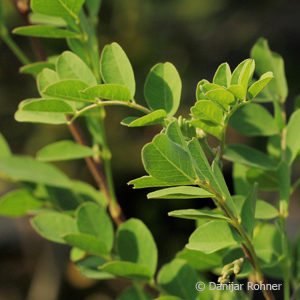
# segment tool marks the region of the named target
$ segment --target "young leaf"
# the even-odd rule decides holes
[[[220,220],[231,221],[227,217],[217,212],[210,210],[204,210],[188,209],[184,209],[182,210],[176,210],[168,213],[169,216],[186,219],[199,220],[197,219],[214,220]]]
[[[25,111],[36,112],[57,113],[69,114],[73,114],[75,112],[74,109],[70,104],[65,101],[58,99],[44,98],[40,98],[38,99],[32,99],[26,100],[21,102],[19,106],[19,110]]]
[[[60,113],[45,112],[25,111],[21,109],[16,112],[14,116],[17,122],[25,122],[40,123],[56,125],[66,124],[67,120],[64,114]]]
[[[196,100],[204,100],[209,98],[204,95],[204,90],[203,92],[202,87],[205,83],[206,84],[210,82],[208,81],[204,79],[200,81],[199,81],[197,85],[196,92]]]
[[[255,63],[253,59],[248,59],[241,70],[241,72],[239,75],[238,84],[242,85],[243,89],[243,98],[241,99],[245,99],[246,97],[248,86],[249,80],[252,78],[255,67]]]
[[[274,77],[273,73],[271,72],[265,72],[259,79],[259,80],[252,84],[249,89],[248,92],[250,96],[250,99],[255,98],[261,91]]]
[[[55,70],[55,66],[53,63],[47,62],[38,62],[30,64],[21,67],[20,69],[20,73],[25,74],[30,74],[34,76],[37,76],[43,69],[47,68],[53,70]]]
[[[256,149],[249,147],[245,145],[234,144],[230,144],[225,147],[224,153],[223,157],[228,160],[234,162],[238,163],[254,168],[266,170],[275,170],[276,168],[276,163],[270,159],[267,155],[260,151]]]
[[[49,213],[43,213],[38,215],[31,220],[31,223],[34,229],[43,237],[51,241],[59,243],[66,243],[62,236],[69,233],[76,233],[77,229],[75,220],[69,216],[65,215],[65,214],[53,212]]]
[[[133,98],[135,93],[135,80],[133,70],[129,60],[123,49],[117,43],[113,43],[105,46],[102,52],[100,63],[100,69],[102,78],[104,83],[108,83],[124,85],[130,90],[131,94],[131,98]]]
[[[176,256],[177,258],[185,260],[189,265],[195,269],[202,271],[205,270],[209,270],[216,267],[220,266],[222,263],[222,255],[218,252],[210,254],[206,254],[199,251],[187,249],[188,248],[184,248],[182,251],[178,252]]]
[[[118,297],[117,300],[149,300],[153,299],[147,292],[142,290],[142,288],[138,286],[134,286],[129,288]]]
[[[63,234],[63,238],[65,242],[73,246],[83,250],[88,253],[93,255],[100,256],[106,256],[110,253],[109,252],[104,241],[101,240],[94,236],[89,234],[77,233],[73,233],[64,235]]]
[[[216,104],[211,101],[207,100],[200,100],[202,101],[197,101],[195,105],[191,108],[191,112],[194,119],[198,119],[205,123],[207,123],[207,125],[214,125],[212,126],[221,125],[223,122],[223,112],[221,108]],[[195,121],[192,121],[192,125],[193,123]]]
[[[230,117],[229,123],[233,128],[242,133],[248,136],[269,136],[274,135],[279,133],[279,129],[274,119],[268,111],[262,106],[258,104],[248,104],[238,108],[236,112]]]
[[[174,187],[163,189],[153,192],[149,193],[147,196],[148,199],[182,199],[207,198],[214,197],[214,195],[201,188],[190,186],[180,186],[178,187]]]
[[[286,135],[286,160],[289,165],[291,165],[295,159],[300,149],[299,129],[300,127],[300,110],[296,110],[292,115],[287,126]]]
[[[187,184],[193,184],[196,178],[193,168],[191,159],[188,153],[183,149],[176,144],[171,141],[167,136],[163,134],[158,134],[153,140],[153,141],[145,146],[142,151],[142,157],[144,166],[147,172],[152,176],[157,179],[165,182],[169,182],[173,184],[179,184],[183,185]],[[159,164],[156,162],[159,161]]]
[[[205,132],[212,135],[213,136],[220,140],[221,140],[222,136],[222,126],[213,124],[214,123],[209,124],[206,122],[202,121],[198,119],[193,119],[192,118],[191,123],[194,127],[202,129]]]
[[[115,100],[129,102],[131,99],[131,95],[130,91],[127,87],[117,84],[100,84],[102,85],[98,85],[90,87],[81,92],[85,94],[92,99],[99,98],[97,99],[104,100]]]
[[[87,84],[79,80],[62,80],[49,85],[42,91],[42,93],[48,96],[56,98],[61,98],[66,100],[95,103],[95,100],[88,96],[80,92],[81,91],[87,88],[88,86]]]
[[[231,74],[230,65],[229,67],[228,63],[222,63],[218,68],[215,74],[213,79],[213,83],[220,85],[224,87],[228,87],[230,83],[231,79]]]
[[[212,253],[224,248],[235,245],[240,241],[240,238],[234,230],[224,221],[212,221],[202,225],[197,228],[189,238],[189,242],[186,247],[189,249],[201,251],[208,254]]]
[[[0,132],[0,159],[3,158],[11,156],[11,151],[7,142],[2,134]]]
[[[80,36],[76,33],[69,30],[64,29],[60,29],[56,27],[48,25],[32,25],[28,26],[24,26],[16,28],[13,31],[14,34],[44,38],[79,38]]]
[[[92,235],[103,241],[107,248],[109,252],[113,245],[114,236],[113,227],[112,223],[105,210],[102,206],[99,205],[92,202],[88,202],[83,204],[78,208],[76,216],[77,221],[77,225],[79,232]]]
[[[282,57],[276,53],[272,52],[269,47],[267,40],[260,38],[253,47],[251,51],[251,57],[255,60],[256,64],[256,70],[257,74],[261,76],[264,72],[272,71],[274,75],[274,79],[270,82],[266,88],[274,101],[284,102],[288,94],[288,89],[285,75],[284,64]]]
[[[0,200],[0,215],[4,216],[13,217],[20,217],[25,215],[32,209],[36,209],[42,207],[43,203],[39,200],[32,196],[28,191],[20,189],[21,190],[16,190],[9,193],[3,196]]]
[[[75,263],[79,270],[81,274],[88,278],[95,279],[99,280],[110,279],[114,278],[114,276],[108,273],[102,272],[104,271],[99,270],[99,266],[103,265],[103,264],[107,263],[107,260],[101,257],[95,256],[89,256],[85,258],[80,260]]]
[[[105,272],[118,276],[133,280],[138,280],[149,281],[152,277],[152,275],[148,267],[147,267],[143,265],[130,262],[120,261],[115,261],[104,264],[103,266],[99,267],[99,269]]]
[[[137,219],[130,219],[119,227],[117,234],[117,250],[121,260],[138,264],[147,267],[149,270],[151,275],[153,275],[156,269],[157,261],[157,250],[155,242],[151,233],[148,229],[143,222]]]
[[[94,75],[88,66],[75,54],[69,51],[65,51],[62,55],[60,55],[56,63],[57,73],[60,79],[61,80],[65,80],[70,79],[79,80],[85,83],[90,86],[92,85],[96,85],[97,83],[96,79]]]
[[[252,237],[255,219],[256,206],[257,196],[258,185],[256,184],[255,183],[252,190],[246,198],[242,208],[241,213],[242,224],[246,229],[248,232],[250,237]]]
[[[220,105],[224,110],[228,110],[229,105],[235,102],[235,98],[232,93],[231,93],[225,89],[221,88],[220,89],[216,89],[209,91],[205,94],[208,98],[214,101]]]
[[[258,200],[256,203],[255,218],[256,219],[268,220],[271,219],[275,218],[279,216],[279,211],[273,206],[267,202],[262,200]]]
[[[165,119],[167,115],[165,111],[163,110],[158,110],[139,118],[132,117],[129,117],[125,119],[121,122],[121,124],[129,127],[138,127],[151,125],[160,124]]]
[[[150,71],[145,82],[144,93],[147,102],[152,111],[153,110],[164,109],[169,116],[173,116],[177,111],[180,103],[182,83],[178,72],[173,64],[166,62],[168,63],[161,63],[154,66]]]
[[[45,162],[56,161],[67,160],[78,159],[92,156],[94,155],[94,151],[93,149],[86,146],[79,145],[76,143],[72,141],[64,140],[66,141],[60,141],[46,146],[40,150],[37,154],[37,159],[41,161],[47,161]]]
[[[37,13],[53,16],[61,17],[68,20],[69,17],[73,17],[74,19],[78,19],[78,15],[85,0],[53,0],[49,1],[45,0],[32,0],[31,3],[31,7],[34,12]]]
[[[174,259],[173,261],[163,266],[160,271],[158,275],[158,280],[157,278],[158,283],[168,294],[180,297],[191,300],[196,299],[198,293],[195,288],[195,284],[198,280],[198,276],[195,270],[182,259]]]
[[[230,92],[238,99],[242,100],[244,97],[244,89],[242,85],[240,84],[232,84],[226,89]]]
[[[37,161],[31,157],[21,156],[10,156],[12,157],[0,158],[0,174],[13,180],[25,181],[37,183],[41,183],[52,186],[63,187],[70,188],[70,181],[65,174],[60,171],[53,166],[49,164]]]
[[[161,187],[173,185],[177,185],[176,184],[165,182],[157,179],[151,176],[144,176],[137,179],[131,180],[132,181],[128,182],[128,185],[134,185],[133,189],[138,189],[150,187]],[[180,185],[180,184],[181,183],[177,184]]]
[[[40,95],[43,96],[43,91],[47,86],[51,84],[59,81],[59,79],[58,74],[54,71],[48,68],[44,68],[43,71],[38,74],[37,79],[37,84]]]

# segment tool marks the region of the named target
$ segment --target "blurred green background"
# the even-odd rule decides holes
[[[123,47],[131,61],[134,69],[137,83],[137,101],[143,103],[143,85],[149,69],[158,62],[170,61],[176,65],[183,82],[182,106],[179,115],[188,116],[190,107],[195,101],[195,90],[197,82],[203,78],[211,79],[218,65],[226,61],[233,67],[249,56],[250,48],[261,35],[269,40],[270,47],[284,57],[290,94],[287,104],[288,114],[292,111],[294,98],[300,91],[300,33],[300,1],[274,0],[239,1],[231,0],[104,0],[100,14],[99,33],[100,50],[107,43],[116,41]],[[115,299],[118,294],[128,283],[124,281],[113,282],[107,281],[98,283],[81,278],[72,265],[68,263],[68,248],[48,243],[36,235],[30,227],[27,218],[15,220],[0,218],[0,300],[17,300],[22,299],[35,300],[74,299],[97,300]],[[106,126],[108,130],[108,138],[113,157],[114,178],[118,197],[127,217],[139,217],[150,227],[158,245],[160,256],[160,265],[170,260],[184,245],[194,226],[193,222],[169,218],[166,212],[180,208],[200,207],[204,204],[196,201],[146,200],[147,190],[136,191],[127,186],[128,181],[144,174],[140,156],[141,148],[160,130],[159,126],[142,129],[130,129],[120,126],[120,121],[130,113],[129,109],[115,108],[107,109]],[[13,116],[19,102],[24,99],[37,96],[37,92],[34,80],[28,75],[19,74],[18,69],[21,65],[4,43],[0,41],[0,132],[6,137],[15,153],[34,155],[40,148],[49,143],[70,137],[68,130],[64,127],[17,123]],[[71,177],[93,182],[83,161],[56,164]],[[24,24],[10,0],[0,0],[5,2],[7,22],[10,29]],[[64,41],[42,39],[42,43],[48,55],[58,54],[68,48]],[[246,139],[232,130],[227,137],[229,141],[251,143],[263,149],[265,141],[259,138]],[[34,58],[29,40],[15,35],[14,39],[33,61]],[[14,187],[10,184],[0,180],[0,196]],[[290,233],[293,238],[297,215],[291,213]],[[225,164],[226,181],[232,186],[230,177],[231,169],[230,164]],[[273,195],[268,195],[268,200],[275,200]],[[295,212],[300,208],[295,205]]]

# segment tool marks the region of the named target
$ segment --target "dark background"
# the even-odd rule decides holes
[[[293,106],[293,99],[300,91],[300,34],[300,1],[260,0],[256,1],[208,0],[104,0],[100,14],[99,35],[100,50],[107,43],[115,41],[121,44],[131,61],[134,69],[137,83],[137,101],[143,103],[143,85],[149,69],[158,62],[170,61],[177,67],[183,82],[182,104],[178,115],[188,116],[190,107],[195,101],[195,90],[197,82],[203,78],[212,79],[214,72],[219,64],[226,61],[234,68],[239,62],[249,57],[250,49],[258,38],[262,36],[268,39],[271,49],[279,53],[284,57],[289,88],[289,97],[287,101],[287,112],[291,113]],[[81,278],[74,268],[68,261],[68,248],[49,243],[41,239],[29,226],[28,218],[13,220],[0,217],[0,300],[17,300],[21,299],[36,300],[73,299],[96,300],[116,299],[116,295],[127,285],[127,281],[108,281],[97,283],[91,280]],[[113,107],[108,109],[106,123],[108,130],[108,138],[113,156],[113,166],[116,189],[119,200],[127,218],[137,217],[143,220],[150,228],[158,245],[160,265],[172,259],[177,251],[182,249],[194,227],[194,222],[168,218],[167,211],[181,208],[202,207],[204,202],[189,200],[146,200],[147,190],[133,190],[125,184],[130,180],[145,174],[140,157],[141,148],[160,130],[157,126],[143,129],[130,129],[120,126],[120,121],[129,114],[130,110]],[[64,126],[35,125],[15,122],[13,115],[20,101],[37,95],[35,81],[28,75],[19,74],[18,69],[21,65],[4,43],[0,40],[0,131],[8,140],[14,153],[33,155],[46,144],[63,139],[70,138],[68,131]],[[94,183],[82,161],[56,164],[70,176]],[[64,41],[42,39],[43,45],[48,55],[58,54],[68,48]],[[0,0],[5,2],[9,29],[22,25],[21,19],[9,0]],[[265,144],[265,139],[247,139],[233,130],[228,134],[228,141],[254,144],[263,149]],[[289,232],[293,240],[296,234],[299,205],[294,200],[289,226]],[[14,36],[15,40],[25,51],[30,58],[34,59],[28,38]],[[12,185],[0,180],[0,195],[11,189]],[[225,168],[227,183],[231,186],[231,165],[226,163]],[[277,200],[275,195],[266,195],[264,199],[272,201]]]

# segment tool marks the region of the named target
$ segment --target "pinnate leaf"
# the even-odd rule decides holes
[[[230,83],[231,79],[231,74],[230,65],[229,67],[228,63],[222,63],[218,68],[215,74],[213,79],[213,83],[220,85],[224,87],[228,87]]]
[[[180,103],[182,83],[178,72],[173,64],[168,62],[166,63],[161,63],[154,66],[150,71],[145,82],[144,93],[147,102],[149,106],[152,110],[164,109],[170,117],[176,113]]]
[[[71,233],[76,233],[77,229],[75,220],[71,217],[61,213],[53,212],[43,213],[36,216],[30,221],[34,229],[43,237],[51,241],[59,243],[65,243],[65,241],[62,237],[63,235]]]
[[[189,209],[184,209],[182,210],[176,210],[168,213],[169,216],[186,219],[199,220],[199,219],[212,220],[220,220],[231,221],[227,217],[220,213],[212,210],[207,210],[201,209],[203,210]]]
[[[69,30],[64,29],[60,29],[54,26],[46,25],[31,25],[29,26],[25,26],[19,27],[13,30],[13,33],[20,35],[37,37],[46,38],[79,38],[79,37],[78,33],[73,32]]]
[[[250,96],[250,99],[255,98],[261,91],[274,77],[273,73],[271,72],[266,72],[268,73],[264,73],[259,79],[259,80],[252,84],[249,89],[248,92]]]
[[[207,198],[214,197],[214,195],[207,191],[201,188],[190,186],[181,186],[177,187],[173,187],[159,190],[158,191],[152,192],[147,195],[148,199],[180,199]]]
[[[162,123],[162,122],[167,115],[165,111],[163,110],[158,110],[139,118],[133,117],[129,117],[125,119],[121,122],[121,124],[129,127],[138,127],[152,125],[158,124]]]
[[[129,60],[126,54],[119,44],[113,43],[105,46],[102,52],[100,63],[100,69],[102,78],[104,83],[113,84],[117,84],[126,86],[130,90],[131,94],[131,98],[133,98],[135,93],[135,80],[133,70]]]
[[[146,267],[153,276],[156,269],[157,261],[157,250],[155,242],[151,233],[142,221],[132,218],[120,226],[117,233],[117,250],[121,260],[138,264]]]
[[[46,68],[53,70],[55,70],[55,66],[53,63],[49,62],[34,62],[36,63],[29,64],[21,67],[20,69],[20,73],[26,74],[30,74],[34,76],[38,76],[37,75]]]
[[[20,189],[21,190],[16,190],[9,193],[3,196],[0,200],[0,215],[4,216],[13,217],[20,217],[26,215],[31,209],[35,209],[40,208],[43,204],[40,200],[31,195],[28,191]]]
[[[76,143],[72,141],[64,140],[66,141],[60,141],[46,146],[40,150],[37,154],[37,159],[41,161],[45,161],[47,162],[52,161],[56,161],[67,160],[78,159],[93,156],[94,152],[92,148],[85,146],[79,145]]]

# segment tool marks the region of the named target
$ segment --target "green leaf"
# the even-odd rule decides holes
[[[197,85],[196,92],[196,100],[204,100],[209,98],[204,95],[205,92],[202,90],[202,86],[205,84],[209,83],[210,82],[205,79],[204,79],[200,81],[199,81]]]
[[[108,273],[102,272],[104,271],[99,270],[99,266],[101,266],[106,263],[107,263],[107,260],[101,257],[95,256],[89,256],[85,258],[76,262],[76,266],[77,266],[81,274],[88,278],[93,279],[99,280],[112,279],[114,278],[114,276]]]
[[[12,157],[0,158],[0,175],[7,177],[13,180],[21,181],[25,181],[37,183],[41,183],[52,186],[63,187],[69,188],[71,183],[66,175],[51,165],[46,163],[37,161],[31,157],[21,156],[10,156]]]
[[[272,71],[274,75],[274,79],[270,82],[266,88],[274,101],[284,102],[288,94],[288,89],[285,74],[284,66],[284,62],[281,56],[276,53],[272,52],[269,47],[267,40],[260,38],[253,47],[251,51],[251,57],[255,60],[256,64],[256,70],[257,74],[261,76],[264,72]]]
[[[129,288],[118,297],[117,300],[149,300],[153,299],[147,292],[142,290],[142,288],[138,286],[134,286]]]
[[[39,112],[31,111],[18,110],[15,114],[14,116],[17,122],[25,122],[40,123],[56,125],[66,124],[67,122],[66,116],[60,113]]]
[[[249,80],[252,78],[255,67],[255,63],[253,59],[247,59],[245,64],[243,66],[239,75],[238,84],[242,85],[243,89],[243,98],[241,99],[245,99],[246,97]]]
[[[242,164],[234,163],[233,166],[233,178],[234,188],[235,194],[240,195],[248,195],[249,191],[251,190],[251,186],[248,181],[246,176],[248,168]]]
[[[188,145],[183,134],[179,125],[179,121],[175,120],[170,123],[169,124],[166,130],[166,134],[172,142],[176,143],[177,144],[182,147],[182,148],[188,152]]]
[[[57,73],[60,79],[61,80],[65,80],[70,79],[79,80],[85,83],[89,86],[94,85],[98,84],[97,83],[96,79],[93,73],[87,65],[75,54],[69,51],[65,51],[62,55],[60,55],[57,61],[56,67],[57,69]]]
[[[249,89],[248,92],[250,96],[250,99],[255,98],[261,91],[274,77],[273,73],[271,72],[265,72],[259,79],[259,80],[252,84]]]
[[[164,182],[155,178],[151,176],[144,176],[137,179],[131,180],[132,181],[128,182],[128,185],[134,185],[133,189],[137,189],[151,187],[161,187],[173,185],[172,183]],[[179,184],[180,186],[180,183]]]
[[[169,182],[173,184],[182,184],[182,185],[194,183],[196,176],[194,172],[192,162],[190,157],[188,153],[183,149],[176,144],[171,141],[167,136],[163,134],[158,134],[153,140],[153,141],[145,146],[142,151],[142,157],[144,166],[147,172],[153,177],[157,179],[165,182]]]
[[[37,99],[30,99],[22,101],[19,106],[19,110],[24,111],[34,112],[49,113],[55,113],[72,114],[75,112],[73,108],[70,104],[65,101],[58,99],[44,98],[41,98]]]
[[[245,227],[248,232],[250,237],[252,237],[255,220],[256,205],[257,197],[258,186],[259,185],[255,184],[252,189],[251,191],[246,198],[242,208],[240,216],[241,216],[242,221],[242,225]]]
[[[92,235],[80,233],[73,233],[71,234],[67,234],[62,237],[65,241],[65,242],[73,246],[83,250],[90,254],[100,256],[105,256],[109,254],[109,252],[107,248],[105,243],[103,241]]]
[[[278,182],[277,173],[274,171],[269,171],[258,169],[248,169],[246,173],[246,178],[249,183],[254,184],[256,181],[259,185],[259,189],[264,190],[270,190],[268,191],[274,190],[278,190],[279,180]]]
[[[208,125],[212,126],[221,125],[223,122],[223,112],[221,108],[216,104],[211,101],[207,100],[200,100],[202,101],[197,101],[195,105],[191,108],[191,112],[194,119],[199,120],[200,120]],[[191,123],[194,125],[198,124],[193,121]]]
[[[81,91],[90,98],[93,99],[97,98],[101,100],[113,100],[129,102],[131,99],[131,94],[129,89],[125,86],[124,86],[117,84],[100,84],[102,85],[98,85],[90,87],[85,90]]]
[[[37,63],[28,64],[20,68],[20,73],[25,74],[30,74],[34,76],[37,76],[43,69],[47,68],[53,70],[55,70],[55,66],[53,63],[47,62],[35,62]]]
[[[201,188],[190,186],[181,186],[177,187],[174,187],[163,189],[153,192],[149,193],[147,196],[148,199],[182,199],[207,198],[214,197],[214,195],[205,190]]]
[[[273,206],[267,202],[262,200],[258,200],[256,203],[255,218],[256,219],[260,219],[267,220],[275,218],[279,216],[279,211]]]
[[[175,296],[162,296],[158,298],[155,298],[155,300],[182,300],[182,298],[179,298]]]
[[[42,92],[42,93],[51,97],[74,101],[85,102],[95,103],[95,100],[80,92],[81,91],[87,88],[88,86],[87,84],[79,80],[61,80],[63,81],[56,82],[47,86]]]
[[[67,23],[66,22],[63,18],[59,17],[51,16],[43,14],[37,13],[30,13],[29,15],[29,19],[31,24],[46,25],[52,25],[58,27],[67,27]]]
[[[39,200],[32,196],[28,191],[24,190],[20,189],[22,190],[16,190],[9,193],[3,196],[0,201],[0,215],[4,216],[13,217],[20,217],[25,215],[32,209],[36,209],[42,207],[43,203]]]
[[[47,86],[51,84],[59,81],[59,78],[57,73],[51,69],[45,68],[43,71],[38,74],[37,79],[37,84],[40,95],[43,96],[43,91]]]
[[[113,261],[115,262],[110,262],[103,265],[103,266],[99,267],[99,269],[105,272],[112,274],[116,276],[122,277],[133,280],[143,280],[147,281],[151,279],[152,275],[148,267],[138,264],[130,262],[120,261]]]
[[[7,142],[2,134],[0,132],[0,159],[3,158],[11,156],[11,151]]]
[[[215,74],[213,79],[213,83],[220,85],[224,87],[228,87],[230,83],[231,79],[231,74],[230,65],[229,67],[228,63],[222,63],[218,68]]]
[[[212,135],[218,139],[221,140],[222,136],[222,126],[217,126],[212,124],[208,125],[207,122],[204,122],[198,119],[193,119],[195,120],[191,120],[191,123],[194,127],[202,129],[205,132]]]
[[[70,38],[70,37],[74,38],[78,38],[80,37],[77,33],[64,29],[60,29],[56,27],[48,25],[32,25],[28,26],[24,26],[16,28],[13,31],[14,34],[44,38]]]
[[[108,83],[124,85],[130,90],[131,94],[131,98],[133,98],[135,93],[135,80],[133,70],[129,60],[126,54],[119,44],[114,43],[105,46],[102,52],[100,62],[100,69],[102,78],[104,83]]]
[[[79,232],[92,235],[103,241],[109,251],[112,249],[114,237],[113,225],[104,208],[101,206],[91,202],[82,204],[78,209],[76,216],[77,221],[77,225]]]
[[[229,124],[236,130],[248,136],[269,136],[274,135],[279,133],[279,129],[274,119],[268,111],[262,106],[258,104],[247,104],[237,109],[234,113],[229,120]]]
[[[267,155],[260,151],[245,145],[234,144],[230,144],[225,147],[225,149],[223,157],[228,160],[234,162],[242,164],[249,167],[254,168],[266,170],[275,170],[276,168],[276,163],[270,159]]]
[[[148,114],[142,117],[132,119],[132,117],[129,117],[123,120],[121,124],[130,127],[138,127],[151,125],[160,124],[165,119],[167,115],[165,111],[161,109]]]
[[[299,129],[300,127],[300,110],[296,110],[292,115],[289,120],[286,131],[286,160],[289,165],[291,165],[295,159],[300,149]]]
[[[227,89],[219,88],[221,89],[216,89],[208,91],[205,95],[210,99],[214,101],[220,105],[223,109],[227,111],[230,104],[231,104],[235,102],[235,98],[233,94],[226,90]]]
[[[229,224],[224,221],[212,221],[202,225],[197,228],[189,238],[189,242],[186,247],[189,249],[196,250],[209,254],[217,251],[224,248],[235,245],[240,242],[240,238],[235,231],[231,228]]]
[[[62,237],[63,235],[71,233],[76,233],[77,229],[75,219],[71,218],[71,217],[61,213],[51,212],[47,213],[43,213],[38,215],[31,220],[31,223],[34,229],[43,237],[51,241],[59,243],[65,243],[65,241]]]
[[[78,159],[93,156],[94,152],[92,148],[85,146],[79,145],[76,143],[72,141],[64,140],[66,141],[60,141],[46,146],[40,150],[37,154],[37,159],[41,161],[47,161],[45,162],[56,161],[67,160]]]
[[[164,109],[169,116],[173,116],[177,112],[180,102],[182,85],[180,77],[174,65],[168,62],[164,63],[160,63],[154,66],[150,71],[148,75],[145,83],[144,92],[145,97],[149,107],[153,110]]]
[[[31,3],[31,7],[34,12],[43,14],[53,16],[61,17],[65,19],[71,17],[75,18],[73,19],[78,19],[78,15],[85,0],[51,0],[50,2],[47,0],[32,0]]]
[[[231,85],[226,89],[230,92],[238,99],[242,100],[244,97],[244,89],[242,85],[240,84],[233,84]]]
[[[158,283],[168,294],[180,297],[191,300],[196,299],[198,293],[195,288],[195,285],[198,280],[198,277],[196,271],[182,259],[174,259],[173,261],[163,266],[160,271],[158,275],[158,280],[157,278]]]
[[[291,169],[286,161],[282,161],[279,165],[277,171],[278,180],[279,184],[278,186],[279,190],[279,204],[281,213],[286,215],[287,216],[288,216],[289,204],[290,199],[291,181]]]
[[[195,269],[202,271],[205,270],[210,270],[213,268],[220,266],[222,263],[222,255],[219,253],[206,254],[199,251],[187,249],[188,248],[184,248],[182,251],[178,252],[176,256],[177,258],[185,260],[189,265]]]
[[[132,218],[120,226],[117,233],[117,250],[121,260],[130,262],[135,263],[148,268],[152,276],[155,272],[157,263],[157,250],[155,242],[151,233],[142,221]]]
[[[184,209],[182,210],[176,210],[168,213],[169,216],[186,219],[199,220],[197,219],[214,220],[221,220],[230,221],[227,217],[220,213],[212,210],[208,210],[200,209],[202,210],[190,209]]]

